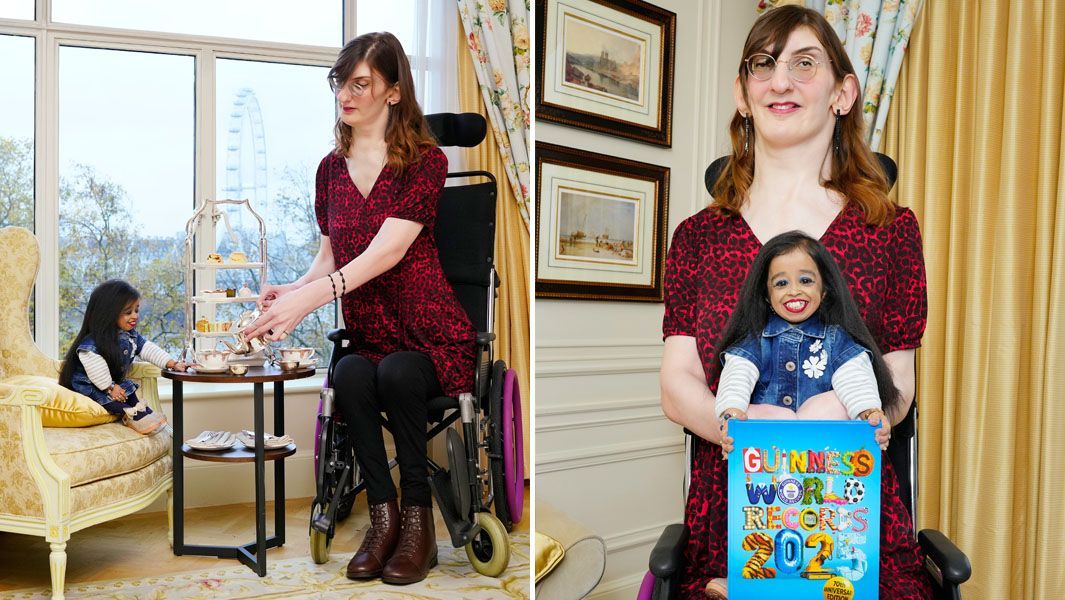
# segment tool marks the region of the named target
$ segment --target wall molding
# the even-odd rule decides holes
[[[563,406],[555,406],[537,407],[536,413],[537,417],[545,417],[602,412],[616,412],[622,410],[655,407],[660,407],[660,397],[649,397],[572,404]]]
[[[658,338],[617,338],[613,339],[605,338],[576,338],[574,339],[537,340],[536,347],[540,349],[560,349],[616,347],[621,348],[628,347],[632,348],[653,347],[661,348],[663,344],[662,340]]]
[[[641,573],[636,575],[630,575],[601,582],[587,598],[590,600],[605,600],[609,598],[632,598],[636,596],[636,592],[641,584],[645,573]]]
[[[609,553],[616,553],[636,547],[656,543],[663,530],[668,526],[680,521],[674,520],[664,522],[620,532],[603,537]]]
[[[619,444],[604,445],[576,450],[570,449],[552,452],[539,453],[536,458],[536,474],[541,475],[547,473],[578,469],[606,464],[636,460],[680,453],[684,452],[683,436],[679,434],[674,437],[660,438],[644,441]]]
[[[536,375],[538,379],[553,377],[580,377],[600,375],[649,373],[659,373],[661,366],[661,354],[653,356],[635,357],[610,357],[610,359],[598,359],[593,361],[577,358],[565,360],[555,359],[549,361],[541,360],[536,363]]]
[[[535,430],[536,434],[579,429],[586,429],[644,422],[652,422],[666,419],[657,401],[653,407],[628,415],[618,415],[600,418],[584,419],[573,419],[565,421],[537,426]],[[538,415],[541,419],[544,415]]]

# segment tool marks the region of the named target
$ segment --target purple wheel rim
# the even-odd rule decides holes
[[[522,518],[524,499],[524,469],[523,436],[521,402],[520,390],[517,384],[516,373],[513,369],[508,369],[504,378],[504,391],[502,411],[504,467],[504,475],[507,493],[507,500],[512,523],[520,522]]]
[[[649,570],[645,575],[643,579],[637,595],[637,600],[651,600],[652,596],[655,579],[655,576]]]
[[[314,463],[315,473],[318,473],[318,460],[320,448],[319,449],[322,430],[321,420],[316,418],[315,421],[314,454]],[[321,396],[317,406],[317,415],[321,415],[323,406]],[[328,377],[323,384],[323,388],[328,388],[330,384]]]

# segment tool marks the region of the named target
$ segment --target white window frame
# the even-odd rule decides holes
[[[35,343],[48,356],[59,356],[59,238],[58,55],[60,46],[66,45],[194,56],[195,66],[194,195],[196,207],[217,194],[216,169],[216,121],[215,72],[217,59],[240,59],[299,65],[332,67],[341,46],[316,46],[79,25],[53,22],[51,18],[52,0],[35,0],[35,21],[0,19],[0,34],[35,38],[34,175],[34,228],[41,250],[41,263],[35,290]],[[352,40],[355,30],[356,0],[335,0],[343,5],[343,41]]]

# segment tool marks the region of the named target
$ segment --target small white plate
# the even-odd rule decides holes
[[[195,437],[185,441],[185,444],[194,449],[202,451],[217,451],[226,450],[232,448],[238,441],[236,436],[229,432],[223,432],[205,431]]]
[[[264,449],[273,449],[282,448],[294,442],[292,438],[286,434],[280,437],[273,436],[272,434],[264,433]],[[255,441],[254,432],[247,430],[243,430],[236,435],[237,439],[248,449],[253,450],[255,446]]]
[[[228,365],[218,368],[209,368],[202,365],[194,364],[189,367],[193,370],[198,373],[205,374],[217,374],[224,373],[228,371]]]

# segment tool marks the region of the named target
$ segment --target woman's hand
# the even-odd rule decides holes
[[[886,450],[891,437],[891,421],[887,419],[882,411],[878,409],[869,409],[862,412],[859,416],[862,420],[866,420],[872,427],[882,423],[884,425],[875,431],[875,438],[882,450]]]
[[[115,401],[126,401],[126,395],[125,391],[121,386],[114,382],[109,389],[108,394],[111,399]]]
[[[170,370],[179,372],[183,372],[187,370],[188,366],[184,361],[171,360],[167,363],[166,368]]]
[[[299,288],[294,282],[289,284],[275,285],[267,285],[262,288],[260,292],[260,297],[257,303],[260,310],[264,311],[269,309],[274,302],[281,297]]]
[[[731,419],[748,420],[746,412],[736,409],[727,409],[720,419],[721,440],[722,456],[727,460],[729,454],[733,449],[734,439],[728,435],[728,424]]]
[[[269,301],[269,307],[263,311],[261,315],[243,330],[247,339],[263,336],[267,341],[278,341],[283,340],[292,333],[304,318],[323,303],[316,298],[316,282],[296,289],[289,289]]]

